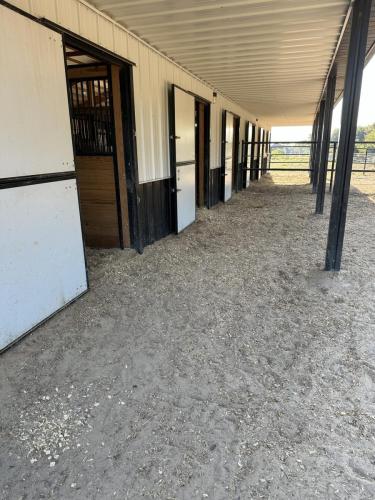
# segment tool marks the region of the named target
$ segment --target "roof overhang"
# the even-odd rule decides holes
[[[311,124],[333,59],[345,61],[345,45],[347,51],[350,0],[312,0],[306,3],[299,0],[185,0],[91,0],[92,4],[137,35],[252,113],[273,125],[284,125]],[[346,70],[341,65],[339,71],[338,88]]]

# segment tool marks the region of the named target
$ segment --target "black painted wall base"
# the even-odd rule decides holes
[[[217,204],[220,200],[221,186],[221,168],[220,167],[209,170],[209,200],[208,207],[210,208]]]
[[[145,183],[139,185],[140,206],[140,223],[141,235],[143,246],[149,245],[163,238],[172,232],[171,211],[170,188],[170,179],[163,179],[163,180]]]
[[[237,174],[236,179],[237,177],[237,188],[236,190],[237,192],[242,190],[243,188],[243,166],[242,162],[238,162],[237,167]]]
[[[171,178],[162,180],[139,184],[138,191],[140,199],[139,210],[139,220],[141,236],[143,246],[149,245],[174,232],[173,225],[171,198]],[[209,185],[208,208],[215,206],[220,201],[221,185],[221,167],[209,170]],[[238,176],[239,184],[242,182],[242,176]],[[243,186],[238,186],[240,190]]]

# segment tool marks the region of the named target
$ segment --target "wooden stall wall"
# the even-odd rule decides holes
[[[78,156],[75,158],[83,231],[86,245],[95,248],[108,248],[120,246],[118,219],[118,214],[115,185],[113,156]]]

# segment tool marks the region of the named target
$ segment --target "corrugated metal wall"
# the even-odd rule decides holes
[[[134,83],[139,179],[141,183],[153,181],[169,177],[168,88],[168,84],[173,83],[212,102],[213,89],[164,56],[160,54],[103,14],[82,0],[9,0],[12,4],[37,17],[44,17],[115,53],[135,63],[134,74]],[[225,109],[241,117],[241,141],[244,137],[245,119],[254,122],[256,117],[219,93],[215,102],[211,108],[210,168],[215,168],[221,165],[221,129],[222,111]]]

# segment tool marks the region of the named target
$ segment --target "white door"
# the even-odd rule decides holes
[[[247,169],[246,172],[246,187],[249,187],[250,183],[250,178],[251,170],[247,170],[251,168],[251,163],[252,141],[252,125],[248,121],[246,125],[245,146],[246,157],[245,160],[245,165]]]
[[[234,116],[229,112],[225,112],[225,137],[224,152],[225,160],[224,183],[224,202],[228,201],[232,195],[232,189],[233,167],[233,142],[234,120]]]
[[[175,139],[176,182],[177,231],[180,232],[196,220],[196,174],[195,151],[195,100],[193,96],[174,86]]]
[[[87,280],[76,184],[65,73],[65,66],[61,35],[5,7],[0,5],[0,71],[1,75],[0,98],[2,109],[0,116],[0,226],[1,230],[0,249],[0,351],[87,290]]]

